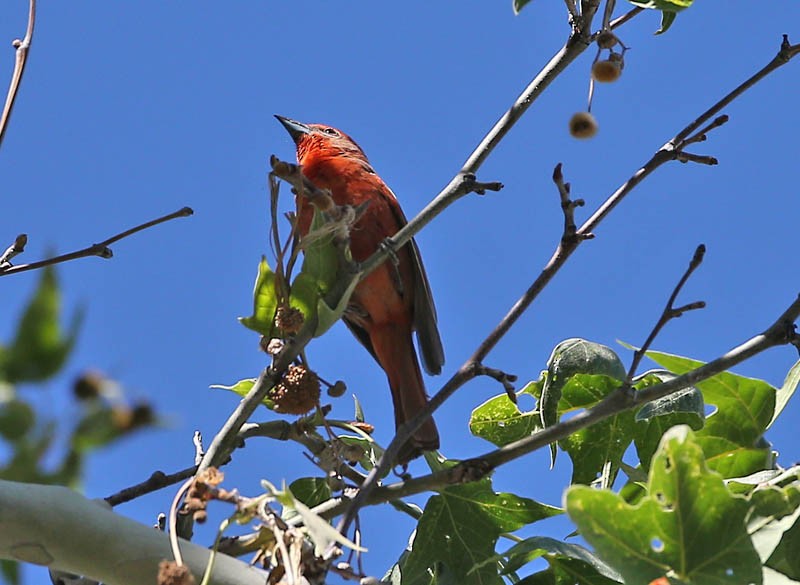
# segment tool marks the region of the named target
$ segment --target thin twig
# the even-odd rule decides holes
[[[151,476],[146,480],[135,485],[123,489],[105,498],[106,502],[113,507],[133,500],[137,498],[159,490],[177,483],[193,476],[198,466],[194,465],[171,474],[165,474],[160,471],[153,472]]]
[[[447,486],[481,479],[498,467],[514,460],[624,411],[636,408],[724,372],[762,352],[773,347],[796,343],[797,337],[792,326],[800,316],[800,297],[799,295],[780,317],[766,330],[700,367],[670,380],[633,393],[613,392],[595,406],[534,434],[500,448],[461,462],[453,467],[426,475],[383,486],[377,486],[361,501],[360,505],[374,505],[429,491],[442,489]],[[324,518],[333,518],[350,510],[357,499],[334,498],[313,509]]]
[[[621,388],[628,389],[632,386],[634,377],[642,360],[660,331],[670,320],[680,317],[684,313],[690,310],[705,308],[705,303],[701,301],[678,307],[673,307],[678,295],[692,274],[701,265],[706,249],[702,244],[697,247],[688,267],[673,290],[666,305],[643,345],[635,352],[625,382]]]
[[[582,199],[571,200],[571,185],[563,180],[562,164],[558,163],[554,170],[552,178],[557,187],[559,193],[561,206],[564,218],[564,226],[562,236],[562,241],[569,241],[576,237],[577,228],[574,217],[575,208],[584,206],[586,202]],[[582,239],[590,239],[595,236],[592,234],[583,234]]]
[[[611,23],[611,19],[615,6],[615,0],[606,0],[606,5],[604,11],[602,22],[602,30],[609,30]]]
[[[107,259],[112,257],[113,253],[109,246],[114,243],[138,232],[154,226],[178,218],[193,215],[193,210],[187,206],[177,211],[126,230],[103,241],[80,250],[41,261],[9,267],[4,269],[0,267],[0,277],[58,264],[85,257],[96,256]]]
[[[400,448],[424,421],[458,389],[465,383],[475,377],[477,367],[510,329],[583,241],[582,236],[592,234],[601,221],[642,181],[665,163],[677,159],[686,139],[718,113],[723,106],[728,104],[756,82],[786,63],[800,51],[800,45],[792,46],[785,35],[778,55],[752,77],[723,98],[715,105],[658,150],[649,161],[611,195],[606,200],[576,232],[576,238],[571,242],[560,242],[551,258],[528,289],[495,328],[481,343],[473,354],[453,375],[431,399],[425,408],[399,428],[378,464],[370,472],[365,483],[352,502],[337,528],[344,534],[352,522],[359,507],[368,500],[370,492],[375,489],[378,480],[387,470]],[[467,162],[475,160],[478,165],[483,159],[479,151],[482,145],[488,148],[494,141],[488,136]],[[409,228],[421,217],[417,217],[391,239],[406,243],[401,234],[407,230],[412,232],[409,237],[417,232]],[[421,214],[435,207],[440,198],[447,198],[447,187]],[[545,69],[560,70],[560,65],[552,60]],[[559,54],[565,54],[572,43],[568,42]],[[546,444],[563,437],[559,435],[542,444]],[[420,228],[433,218],[420,221]],[[490,136],[502,134],[493,130]],[[549,74],[541,75],[536,77],[548,78]],[[547,430],[549,434],[557,425]],[[576,417],[567,422],[576,421]]]
[[[0,145],[2,143],[11,113],[13,108],[24,71],[33,36],[35,22],[36,8],[36,4],[35,0],[30,0],[29,5],[28,23],[25,36],[22,40],[16,39],[11,43],[16,48],[15,59],[15,65],[5,103],[4,108],[0,117]]]
[[[177,524],[177,512],[184,494],[185,494],[194,482],[194,477],[191,477],[183,483],[176,493],[171,504],[169,514],[169,538],[170,544],[176,564],[180,566],[183,565],[183,561],[179,546]]]

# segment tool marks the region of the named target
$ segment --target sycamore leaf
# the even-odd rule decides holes
[[[781,413],[795,392],[800,382],[800,359],[792,367],[787,374],[782,387],[777,390],[775,407],[772,418],[766,428],[770,428],[777,418]]]
[[[325,478],[307,477],[297,479],[290,484],[289,489],[296,499],[300,501],[308,507],[312,508],[326,501],[332,497],[332,493],[329,484]]]
[[[474,409],[470,415],[469,428],[473,435],[487,440],[498,446],[502,446],[528,436],[541,428],[539,411],[524,412],[503,393],[488,400]],[[543,385],[543,380],[528,383],[517,395],[532,393],[532,385]]]
[[[451,582],[465,585],[474,584],[502,584],[496,564],[483,564],[483,561],[493,556],[496,543],[500,533],[516,530],[523,526],[562,512],[560,509],[511,494],[494,492],[489,478],[468,484],[449,487],[429,499],[418,525],[411,551],[400,569],[403,585],[416,585],[422,583],[431,583],[431,574],[442,574],[442,566],[452,578]]]
[[[244,397],[248,394],[255,384],[258,378],[250,378],[248,379],[243,379],[229,386],[218,384],[211,385],[209,388],[227,390],[233,392],[239,396]],[[266,396],[262,401],[263,405],[272,410],[274,410],[274,402]]]
[[[760,585],[762,581],[761,562],[750,538],[745,523],[749,508],[747,500],[728,491],[719,475],[709,470],[705,464],[702,450],[689,426],[677,426],[667,431],[653,460],[648,481],[648,494],[635,506],[629,505],[617,494],[584,486],[571,486],[566,493],[567,513],[577,525],[582,536],[598,551],[599,555],[622,575],[625,583],[647,583],[670,574],[679,582],[696,583],[724,583],[732,585]]]
[[[770,466],[771,452],[769,445],[762,440],[763,434],[772,420],[776,405],[776,389],[764,381],[737,375],[730,372],[724,372],[696,384],[697,388],[702,392],[705,402],[716,407],[716,411],[706,417],[705,425],[696,435],[697,442],[701,445],[708,465],[726,477],[745,476]],[[665,353],[649,351],[646,356],[677,375],[702,367],[703,362]]]
[[[270,267],[266,257],[262,256],[259,266],[253,293],[253,314],[248,317],[240,317],[239,321],[247,328],[267,336],[271,336],[273,331],[275,314],[277,309],[277,296],[275,274]]]
[[[615,352],[606,346],[577,338],[572,338],[561,342],[555,347],[547,363],[547,374],[542,388],[539,409],[542,427],[547,428],[557,423],[560,417],[559,406],[564,385],[576,374],[600,374],[619,380],[625,380],[626,371],[621,361]],[[550,447],[551,455],[551,467],[555,464],[556,447],[553,443]]]
[[[677,12],[689,7],[693,2],[693,0],[628,0],[637,7],[643,8],[660,10],[662,13],[662,18],[660,27],[655,34],[661,34],[667,31],[675,20]]]
[[[633,411],[625,411],[573,433],[558,443],[560,447],[567,452],[573,464],[572,483],[590,484],[600,476],[602,487],[610,487],[616,475],[621,458],[633,439],[635,426]],[[622,384],[618,379],[605,375],[576,374],[572,376],[562,389],[562,398],[560,408],[567,410],[592,407]]]
[[[636,425],[634,441],[641,464],[645,471],[649,469],[652,457],[659,445],[661,438],[668,428],[681,424],[688,424],[695,432],[703,427],[705,419],[705,407],[702,394],[696,387],[690,387],[644,405],[636,414]],[[676,376],[670,372],[656,369],[641,376],[635,386],[639,390],[668,381]]]
[[[551,565],[551,570],[571,560],[580,561],[583,566],[582,570],[578,570],[575,574],[583,574],[585,580],[577,582],[597,583],[599,578],[615,583],[622,581],[621,576],[593,553],[582,546],[542,536],[534,536],[522,540],[503,553],[494,556],[489,561],[503,560],[503,567],[501,573],[506,575],[516,572],[536,559],[542,557]],[[572,565],[573,569],[578,569],[579,565]]]

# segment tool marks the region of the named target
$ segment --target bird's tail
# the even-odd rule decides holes
[[[413,343],[410,325],[392,324],[381,326],[373,326],[370,337],[377,359],[387,375],[392,395],[394,405],[396,428],[412,418],[427,405],[428,401],[415,349]],[[433,418],[428,418],[403,447],[398,457],[398,463],[405,464],[425,451],[438,449],[440,443],[438,431]]]

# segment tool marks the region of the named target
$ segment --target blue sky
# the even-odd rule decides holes
[[[130,397],[150,400],[169,422],[167,428],[136,436],[91,458],[84,487],[88,497],[101,497],[146,478],[155,468],[169,472],[192,464],[192,430],[211,438],[237,402],[234,396],[207,387],[257,375],[266,362],[254,336],[235,319],[248,313],[258,258],[268,250],[266,175],[270,153],[291,161],[294,147],[273,114],[338,126],[356,139],[412,217],[449,181],[479,140],[568,36],[563,2],[539,0],[514,17],[509,2],[306,3],[250,2],[226,3],[102,2],[42,3],[28,69],[0,158],[4,195],[0,243],[23,231],[31,238],[21,262],[75,249],[187,204],[196,214],[117,243],[114,260],[85,259],[59,268],[67,310],[84,303],[88,312],[78,347],[63,376],[38,389],[23,388],[55,416],[69,419],[69,383],[80,372],[94,367],[121,381]],[[519,375],[521,382],[537,378],[556,342],[580,336],[614,347],[628,360],[617,339],[636,344],[644,339],[698,243],[707,244],[706,261],[684,290],[684,301],[705,300],[709,307],[669,324],[654,347],[707,361],[768,326],[800,291],[795,243],[800,203],[797,190],[798,63],[790,63],[725,110],[733,119],[693,151],[719,157],[719,167],[669,164],[640,186],[595,232],[487,360],[487,364]],[[585,109],[592,48],[527,112],[482,168],[478,178],[504,182],[502,193],[466,197],[417,236],[436,300],[447,360],[443,376],[426,382],[432,392],[466,359],[539,272],[560,237],[561,217],[551,169],[560,161],[574,194],[587,200],[583,219],[662,144],[715,101],[773,57],[784,32],[799,41],[800,4],[793,0],[762,3],[728,0],[724,3],[701,2],[680,16],[668,34],[655,37],[658,15],[642,14],[618,32],[630,49],[621,81],[597,89],[593,108],[601,131],[592,141],[575,141],[565,130],[571,113]],[[347,380],[385,444],[392,435],[391,403],[383,374],[341,324],[308,348],[311,364],[325,378]],[[226,470],[227,484],[255,494],[261,477],[276,483],[314,473],[299,448],[264,441],[250,443]],[[465,424],[472,408],[502,390],[494,381],[480,378],[465,387],[437,415],[445,455],[456,459],[486,451],[490,445],[470,436]],[[545,451],[495,474],[495,486],[557,505],[570,472],[567,456],[550,472]],[[379,576],[402,551],[413,523],[392,510],[365,511],[366,570]],[[0,340],[12,334],[16,314],[38,279],[31,273],[4,279]],[[781,347],[746,363],[736,371],[779,385],[798,354]],[[770,433],[785,465],[800,459],[796,438],[797,409],[792,403]],[[118,509],[147,524],[168,507],[173,491],[166,490]],[[0,39],[5,44],[24,33],[26,2],[3,6]],[[14,51],[8,47],[0,64],[0,79],[10,77]],[[334,401],[336,415],[348,418],[353,404],[347,396]],[[541,526],[556,538],[568,534],[566,523]],[[258,421],[276,416],[261,409]]]

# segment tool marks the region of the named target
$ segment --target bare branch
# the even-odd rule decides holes
[[[677,160],[687,137],[691,136],[726,105],[768,74],[785,64],[800,51],[800,45],[792,46],[785,35],[779,54],[746,82],[734,90],[658,150],[649,161],[611,195],[606,200],[576,232],[576,237],[570,242],[560,242],[551,258],[531,285],[476,350],[431,399],[427,407],[402,426],[386,449],[378,465],[372,469],[364,485],[351,503],[338,528],[343,533],[349,528],[359,507],[367,501],[378,480],[387,470],[402,445],[425,420],[465,383],[475,377],[478,366],[527,309],[583,241],[582,237],[592,233],[602,220],[641,182],[666,162]],[[407,241],[404,236],[411,237],[441,211],[439,202],[448,199],[452,183],[418,216],[392,238],[401,245]],[[553,430],[564,424],[578,424],[583,419],[580,415],[535,435],[536,439],[545,432],[548,436],[525,453],[564,437],[573,432],[574,428],[557,436],[552,436]],[[481,154],[481,148],[490,149],[501,134],[506,132],[507,128],[501,132],[494,129],[466,163],[479,165],[485,156]],[[568,41],[564,48],[545,68],[541,76],[543,84],[552,72],[560,70],[560,62],[554,63],[561,54],[566,60],[571,43]],[[663,394],[685,387],[676,385]],[[429,218],[421,219],[428,212],[433,212]],[[597,421],[593,418],[589,424]]]
[[[15,65],[5,103],[4,108],[0,117],[0,145],[2,143],[11,113],[14,105],[25,67],[32,40],[34,30],[36,9],[36,0],[30,0],[29,5],[28,23],[25,36],[22,40],[16,39],[11,43],[16,48],[15,61]]]
[[[113,507],[133,500],[137,498],[170,486],[192,477],[197,469],[196,465],[176,472],[171,474],[166,474],[160,471],[156,471],[146,480],[140,483],[121,490],[103,499]]]
[[[77,259],[92,256],[98,256],[105,259],[113,257],[113,253],[109,246],[117,241],[154,226],[178,218],[193,215],[193,210],[187,206],[177,211],[126,230],[103,241],[80,250],[41,261],[4,268],[0,267],[0,277],[58,264]]]
[[[564,181],[562,169],[562,164],[558,163],[555,168],[553,174],[553,180],[557,187],[560,197],[561,207],[564,217],[564,227],[562,235],[562,241],[570,241],[577,237],[577,228],[574,218],[574,212],[575,208],[583,206],[586,202],[582,199],[571,200],[570,185]],[[590,239],[595,236],[590,233],[581,235],[581,239]]]
[[[633,379],[640,364],[646,353],[661,330],[670,320],[680,317],[684,313],[690,310],[705,308],[705,303],[701,301],[692,303],[677,308],[673,307],[677,297],[691,275],[701,265],[706,249],[701,243],[697,248],[689,265],[671,294],[666,305],[643,345],[635,352],[625,382],[620,388],[627,390],[632,386]]]

